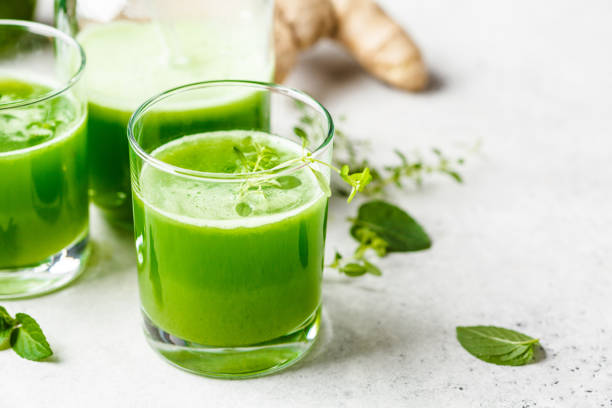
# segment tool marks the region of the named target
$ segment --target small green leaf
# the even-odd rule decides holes
[[[301,116],[299,120],[302,124],[308,125],[312,125],[314,121],[314,117],[305,115],[303,116]]]
[[[363,191],[366,186],[372,181],[372,176],[368,167],[364,168],[363,171],[349,174],[350,170],[348,165],[344,165],[341,169],[340,174],[341,178],[349,184],[352,188],[352,189],[347,200],[348,203],[350,203],[358,191],[359,192]]]
[[[456,327],[457,339],[464,349],[474,356],[484,361],[499,365],[505,365],[518,366],[526,364],[533,359],[534,348],[535,344],[539,343],[539,340],[513,330],[492,326],[477,326],[461,327]]]
[[[0,350],[10,347],[10,337],[14,327],[17,323],[16,320],[11,317],[4,307],[0,306]]]
[[[339,271],[345,274],[350,277],[356,277],[361,276],[367,273],[368,272],[367,268],[363,266],[356,263],[348,263],[340,268]]]
[[[447,174],[453,178],[456,182],[461,183],[463,182],[463,180],[461,176],[458,172],[454,171],[447,171],[446,174]]]
[[[400,159],[402,163],[403,166],[409,166],[409,163],[407,158],[404,153],[397,149],[395,149],[394,152]]]
[[[39,361],[52,355],[53,353],[39,325],[33,318],[26,314],[17,312],[16,319],[20,326],[12,332],[11,339],[11,346],[17,354],[23,358],[34,361]]]
[[[2,350],[6,349],[10,347],[10,342],[11,334],[14,328],[15,327],[9,327],[0,330],[0,350]]]
[[[362,232],[358,232],[366,228],[375,235],[387,245],[381,243],[377,244],[377,252],[401,252],[414,251],[426,249],[431,247],[431,240],[422,227],[409,215],[401,209],[389,203],[379,200],[375,200],[362,204],[359,209],[357,218],[353,220],[353,225],[351,229],[351,235],[356,239],[362,243]]]
[[[294,176],[282,176],[275,179],[278,183],[278,188],[285,190],[292,189],[302,184],[299,178],[298,178]]]
[[[248,161],[245,155],[242,151],[241,149],[236,146],[233,146],[233,150],[238,156],[240,160],[245,168],[248,168]]]
[[[238,215],[242,216],[243,217],[249,216],[252,212],[252,208],[248,203],[244,202],[241,202],[236,205],[235,209]]]
[[[377,276],[382,276],[382,271],[375,265],[364,259],[363,262],[366,269],[369,274]]]
[[[326,197],[330,197],[331,195],[331,191],[328,180],[323,173],[315,169],[311,166],[309,166],[309,167],[315,176],[318,182],[319,186],[326,196]]]
[[[388,243],[383,239],[378,236],[375,232],[370,229],[366,227],[357,227],[354,232],[354,237],[358,239],[360,243],[360,247],[355,255],[359,257],[368,249],[371,249],[375,251],[380,258],[386,256]]]
[[[304,147],[308,145],[308,137],[306,132],[301,128],[296,126],[293,129],[294,134],[302,140],[302,146],[304,146]]]
[[[331,264],[327,265],[332,268],[338,268],[343,257],[342,256],[337,250],[335,253],[335,254],[333,262]]]
[[[16,322],[7,311],[3,306],[0,306],[0,330],[12,327],[16,324]]]

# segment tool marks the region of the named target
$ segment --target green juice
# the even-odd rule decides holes
[[[138,254],[139,285],[144,314],[159,328],[183,340],[209,346],[246,346],[273,340],[296,331],[314,319],[320,303],[327,207],[327,199],[310,169],[304,168],[274,180],[282,182],[282,188],[267,184],[248,184],[233,182],[200,182],[163,172],[149,164],[144,164],[134,191],[134,220]],[[159,147],[151,154],[157,159],[181,168],[216,173],[241,173],[241,159],[234,148],[251,139],[272,153],[276,160],[270,167],[301,155],[301,147],[286,139],[260,132],[234,131],[220,131],[182,137]],[[238,210],[238,202],[249,206],[248,214]]]
[[[234,27],[207,21],[178,23],[170,27],[155,23],[122,21],[87,28],[77,36],[87,53],[88,65],[85,79],[89,97],[88,158],[90,169],[90,192],[93,202],[103,210],[110,219],[122,224],[130,224],[132,215],[126,130],[129,117],[138,106],[154,94],[186,83],[223,78],[260,80],[266,81],[272,77],[271,59],[261,51],[262,47],[257,36],[249,35],[248,27]],[[267,99],[253,94],[244,94],[243,97],[226,102],[221,101],[209,110],[182,108],[160,112],[158,117],[170,130],[174,129],[188,117],[192,118],[194,129],[202,131],[202,117],[206,118],[207,130],[222,129],[229,121],[241,128],[260,128],[267,118]],[[182,127],[182,135],[193,133]],[[219,120],[211,120],[212,115],[217,115]]]
[[[86,236],[88,224],[88,211],[85,112],[70,95],[62,95],[34,104],[17,108],[0,110],[0,268],[8,269],[36,265]],[[50,88],[37,83],[9,77],[0,77],[0,104],[39,97],[50,92]]]

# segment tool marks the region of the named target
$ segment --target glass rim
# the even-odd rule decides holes
[[[24,29],[29,32],[37,35],[51,37],[58,39],[77,49],[80,59],[80,63],[78,68],[75,73],[71,75],[70,79],[61,86],[55,87],[48,92],[38,97],[5,103],[0,103],[0,110],[19,108],[42,102],[46,100],[51,99],[64,93],[74,86],[80,79],[83,75],[86,63],[86,56],[84,51],[80,44],[74,38],[54,27],[45,24],[23,20],[7,19],[0,19],[0,30],[7,27],[16,27]]]
[[[134,129],[138,121],[156,104],[170,97],[192,90],[219,87],[246,87],[261,90],[266,90],[281,94],[300,102],[304,103],[318,111],[324,117],[328,127],[327,134],[321,144],[311,152],[311,157],[318,158],[330,146],[334,135],[334,125],[332,117],[326,108],[314,98],[306,93],[297,89],[273,83],[247,80],[211,80],[185,84],[154,95],[139,106],[130,117],[127,128],[128,138],[131,149],[145,162],[165,172],[182,176],[194,177],[200,180],[230,181],[235,182],[247,179],[258,178],[276,177],[283,174],[296,171],[309,164],[302,161],[293,163],[289,161],[271,169],[240,173],[224,173],[206,172],[179,167],[160,160],[145,152],[135,138]]]

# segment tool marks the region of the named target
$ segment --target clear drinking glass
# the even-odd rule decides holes
[[[245,377],[262,375],[279,370],[299,360],[315,341],[319,329],[322,277],[329,188],[329,169],[324,163],[330,163],[333,137],[333,123],[326,109],[303,92],[271,84],[241,81],[211,81],[182,86],[151,98],[134,113],[128,126],[139,284],[145,335],[151,346],[171,363],[189,371],[215,377]]]
[[[75,279],[83,268],[88,251],[88,210],[86,136],[86,103],[80,81],[85,64],[84,52],[76,41],[60,31],[46,25],[16,20],[0,20],[0,300],[36,295],[56,289]]]
[[[93,201],[112,223],[131,228],[132,217],[127,140],[125,136],[128,119],[134,110],[148,98],[164,90],[187,83],[210,80],[235,79],[269,81],[273,75],[273,47],[272,34],[273,0],[78,0],[56,0],[56,24],[63,30],[75,35],[84,48],[88,59],[88,68],[85,79],[89,101],[88,145],[90,172],[90,191]]]

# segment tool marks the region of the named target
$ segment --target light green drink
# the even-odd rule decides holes
[[[88,154],[90,169],[90,189],[93,202],[102,209],[110,220],[120,224],[131,224],[131,203],[126,125],[131,114],[141,103],[157,92],[189,82],[223,78],[269,80],[272,75],[271,56],[261,51],[267,49],[260,36],[250,35],[254,29],[249,26],[231,26],[210,20],[177,22],[172,24],[122,21],[88,27],[77,36],[85,49],[88,60],[88,71],[85,77],[89,100]],[[246,93],[243,97],[227,102],[220,100],[218,116],[228,120],[238,120],[247,128],[257,128],[267,116],[265,101]],[[176,115],[191,117],[195,123],[202,114],[201,110],[190,110],[188,105],[183,108],[179,106],[166,114],[160,113],[159,118],[171,127]],[[221,127],[212,121],[208,129],[213,130]]]

